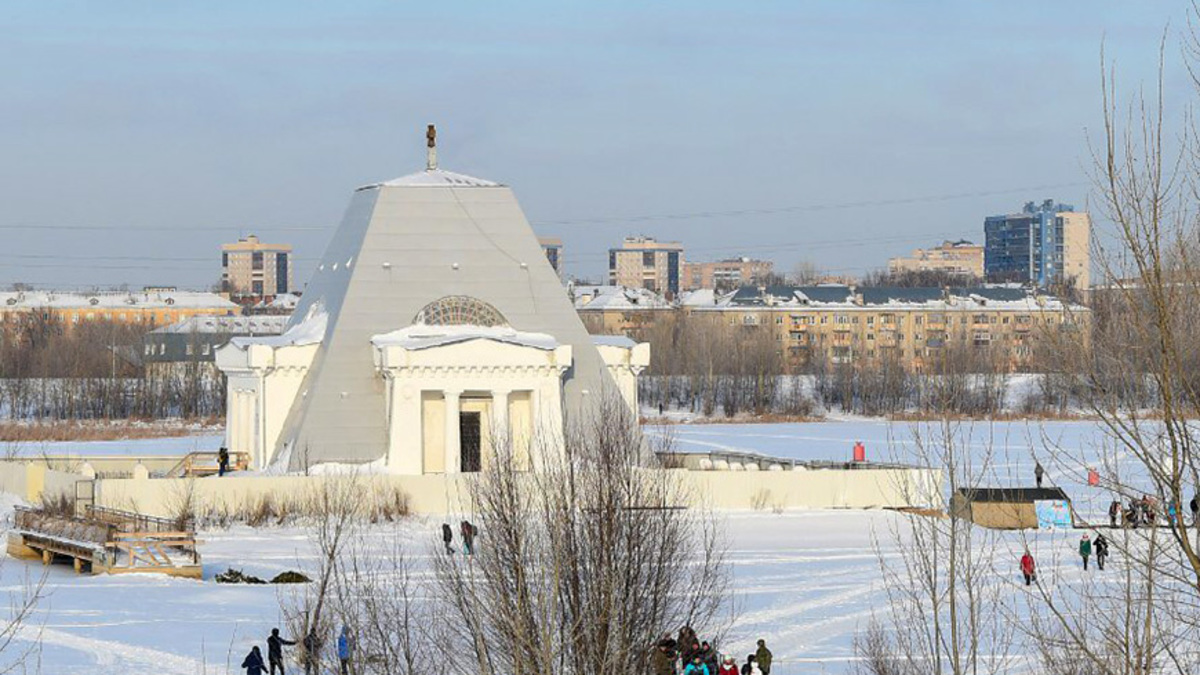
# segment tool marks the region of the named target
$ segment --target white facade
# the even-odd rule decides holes
[[[435,169],[359,189],[285,331],[271,338],[236,338],[217,352],[216,363],[228,376],[227,447],[251,454],[256,468],[298,472],[320,464],[367,464],[405,475],[458,473],[480,470],[502,443],[534,469],[545,452],[560,452],[564,416],[583,412],[603,397],[620,395],[637,414],[636,375],[649,364],[649,345],[588,335],[508,187]]]

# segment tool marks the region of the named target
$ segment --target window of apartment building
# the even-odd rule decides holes
[[[252,252],[252,270],[263,270],[264,257],[262,252]]]
[[[211,353],[211,344],[207,343],[202,344],[202,354],[206,356]]]
[[[747,314],[743,316],[742,325],[758,325],[757,317],[752,314]]]
[[[222,267],[228,267],[229,262],[228,259],[228,253],[226,252],[222,252]]]
[[[255,295],[262,295],[264,290],[263,281],[259,280],[253,280],[252,283],[252,293]]]
[[[964,316],[960,318],[960,324],[962,325],[966,325],[968,321],[968,317]]]
[[[781,316],[777,316],[775,321],[776,325],[782,325],[783,323],[783,317]]]
[[[148,342],[144,348],[144,355],[153,355],[154,350],[154,346]]]
[[[973,343],[976,346],[988,346],[991,342],[991,337],[990,333],[984,332],[974,332]]]
[[[923,321],[923,317],[919,315],[915,317],[914,316],[914,321],[915,325],[922,325]]]
[[[1032,317],[1028,315],[1020,315],[1015,318],[1016,324],[1028,324],[1032,323]]]
[[[882,323],[886,325],[890,325],[894,324],[896,319],[895,315],[891,314],[883,314],[881,318]]]
[[[1008,316],[1004,316],[1002,320],[1002,323],[1005,325],[1009,324],[1009,318]]]
[[[873,325],[875,317],[873,315],[869,315],[866,319],[866,324],[869,325]]]
[[[820,321],[822,325],[826,324],[827,322],[828,317],[826,316],[821,316]]]
[[[276,284],[275,293],[280,294],[288,293],[289,259],[287,253],[276,253]],[[557,262],[555,261],[553,265],[557,270]]]
[[[873,333],[867,333],[866,338],[868,341],[872,341],[875,339]]]
[[[846,324],[850,322],[849,317],[842,315],[835,315],[835,324]]]
[[[194,346],[191,342],[185,345],[185,354],[188,356],[192,356],[194,353]]]
[[[158,346],[158,352],[160,356],[165,355],[166,347],[166,343],[164,342],[160,342]]]
[[[990,319],[990,323],[992,324],[996,324],[997,322],[997,317],[995,316],[991,316]]]
[[[652,252],[642,252],[642,261],[643,267],[655,267],[655,254]]]
[[[976,324],[984,324],[988,323],[988,319],[986,315],[974,315],[972,318],[972,322]]]

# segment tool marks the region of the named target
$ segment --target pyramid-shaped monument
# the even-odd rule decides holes
[[[468,469],[449,444],[474,433],[448,417],[478,390],[504,405],[485,414],[493,422],[537,414],[514,406],[524,386],[536,407],[573,411],[616,387],[613,368],[623,362],[635,376],[649,352],[643,347],[637,356],[631,341],[612,354],[613,340],[596,342],[588,334],[509,186],[437,169],[431,129],[427,170],[355,190],[343,219],[306,288],[285,333],[273,338],[238,338],[219,352],[218,363],[230,378],[229,446],[255,454],[255,466],[294,470],[326,462],[399,464],[405,474]],[[531,373],[553,373],[557,393],[541,384],[521,385]],[[451,393],[438,392],[440,378],[461,380]],[[416,402],[412,413],[401,410],[401,399]],[[465,402],[454,418],[473,415]],[[444,453],[424,446],[446,443]],[[480,380],[484,373],[501,383]]]

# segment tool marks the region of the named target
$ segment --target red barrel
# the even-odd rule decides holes
[[[854,445],[853,452],[853,462],[865,462],[865,447],[861,441],[859,441]]]
[[[1098,471],[1094,468],[1089,467],[1087,477],[1087,482],[1089,486],[1095,487],[1099,485],[1100,479]]]

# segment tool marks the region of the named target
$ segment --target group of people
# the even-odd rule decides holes
[[[700,640],[691,626],[683,626],[675,638],[668,634],[658,641],[651,653],[651,664],[654,675],[740,675],[770,675],[773,655],[762,638],[758,640],[756,652],[748,655],[745,662],[739,667],[736,658],[729,654],[722,655],[706,640]]]
[[[469,556],[474,555],[475,549],[475,540],[478,533],[478,528],[468,521],[463,519],[460,524],[460,535],[463,547],[463,554]],[[454,553],[453,542],[453,532],[451,526],[447,523],[442,523],[442,537],[444,544],[446,553],[449,555]]]
[[[1084,533],[1081,537],[1078,548],[1078,552],[1081,557],[1084,570],[1088,570],[1090,557],[1094,554],[1096,558],[1097,566],[1100,571],[1105,570],[1105,564],[1109,554],[1109,542],[1103,534],[1098,534],[1093,541],[1088,534]],[[1036,563],[1030,551],[1026,549],[1020,559],[1019,566],[1026,586],[1031,585],[1036,579]]]
[[[267,640],[268,656],[265,664],[260,649],[256,644],[243,661],[241,667],[247,671],[247,675],[262,675],[268,672],[273,675],[277,672],[281,675],[285,675],[283,647],[298,645],[297,641],[284,639],[277,628],[273,628]],[[324,641],[316,629],[311,629],[299,643],[302,647],[301,660],[306,675],[316,674]],[[347,626],[343,626],[336,641],[337,655],[341,675],[349,674],[355,651],[355,642]]]

